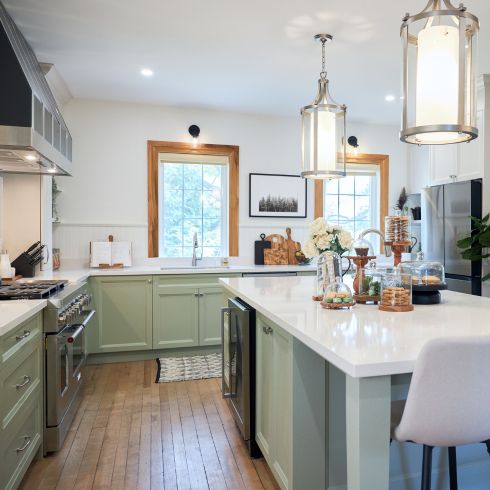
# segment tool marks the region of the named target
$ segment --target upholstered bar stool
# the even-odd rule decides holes
[[[422,490],[431,490],[432,451],[434,447],[448,447],[450,490],[457,490],[457,477],[456,446],[485,442],[490,454],[490,336],[482,338],[462,337],[458,338],[438,339],[428,342],[421,351],[416,363],[406,401],[396,401],[392,403],[392,438],[401,442],[411,442],[423,445],[422,480],[421,486]]]

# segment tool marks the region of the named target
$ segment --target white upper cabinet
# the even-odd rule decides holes
[[[458,173],[459,147],[463,144],[453,144],[449,145],[437,145],[431,146],[429,151],[430,155],[430,185],[433,186],[449,183],[457,180]]]

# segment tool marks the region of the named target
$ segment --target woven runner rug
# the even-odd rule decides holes
[[[179,357],[157,358],[158,368],[156,382],[160,383],[202,379],[220,377],[222,368],[221,359],[221,353],[213,353],[215,354],[199,355],[184,357]]]

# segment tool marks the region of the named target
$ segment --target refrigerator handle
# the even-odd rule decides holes
[[[226,346],[229,354],[231,350],[230,346],[231,338],[231,314],[232,308],[228,307],[222,307],[221,310],[221,336],[222,340],[221,344],[222,352],[221,351],[222,357],[222,398],[232,398],[232,391],[228,392],[225,380],[225,334],[225,315],[228,315],[228,324],[229,328],[228,337],[228,345]],[[230,363],[232,358],[229,358]],[[229,380],[231,381],[231,375]],[[230,375],[232,373],[229,371]]]

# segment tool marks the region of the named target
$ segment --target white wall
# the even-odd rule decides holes
[[[8,251],[11,261],[15,259],[21,252],[25,250],[33,243],[41,239],[41,223],[40,218],[41,196],[40,192],[41,188],[41,177],[36,175],[3,174],[3,199],[0,203],[0,209],[3,214],[3,218],[4,248]]]
[[[284,232],[285,226],[292,226],[293,236],[300,241],[305,239],[307,226],[313,217],[313,184],[309,183],[308,218],[283,220],[248,217],[248,174],[252,172],[298,174],[300,170],[300,116],[293,118],[253,115],[197,109],[167,107],[88,100],[73,99],[62,110],[74,140],[74,178],[58,178],[58,185],[65,191],[59,196],[58,207],[63,224],[55,226],[54,245],[61,248],[62,257],[70,259],[88,258],[88,240],[103,239],[112,232],[116,239],[131,239],[135,244],[134,251],[135,257],[146,257],[147,211],[147,140],[190,141],[187,129],[190,124],[198,124],[201,128],[200,142],[206,143],[239,145],[240,152],[240,257],[253,256],[253,242],[260,233]],[[390,203],[394,202],[406,179],[406,148],[397,138],[398,127],[351,124],[347,133],[358,136],[361,152],[388,153],[390,157]]]

